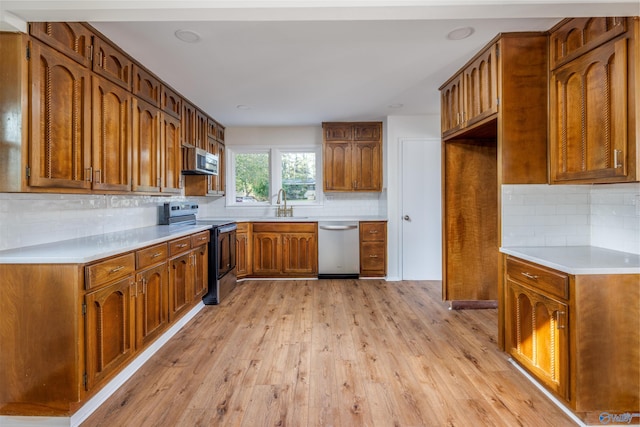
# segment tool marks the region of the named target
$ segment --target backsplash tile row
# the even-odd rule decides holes
[[[640,253],[640,211],[637,205],[640,200],[640,184],[636,183],[623,184],[588,185],[502,185],[502,246],[559,246],[590,245],[633,253]]]

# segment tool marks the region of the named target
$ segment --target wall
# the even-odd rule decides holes
[[[562,246],[589,245],[627,252],[640,254],[640,183],[627,183],[625,184],[587,185],[502,185],[502,246]]]

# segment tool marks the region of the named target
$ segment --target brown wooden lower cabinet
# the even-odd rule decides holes
[[[387,229],[387,223],[384,221],[361,221],[359,224],[360,240],[360,275],[368,277],[382,277],[386,275],[386,258],[387,245],[386,241]]]
[[[504,262],[505,273],[505,333],[506,351],[524,368],[588,424],[600,423],[598,416],[604,411],[613,414],[637,413],[640,406],[640,318],[640,274],[571,275],[507,255]]]
[[[302,223],[284,222],[278,223],[260,222],[252,224],[252,275],[256,277],[317,277],[317,223]]]
[[[0,290],[0,385],[0,415],[49,416],[70,416],[119,372],[141,351],[168,329],[170,324],[198,303],[208,281],[208,230],[181,238],[85,264],[0,264],[0,276],[3,280]],[[180,308],[170,312],[170,285],[176,286],[179,282],[181,289],[175,291],[174,306]],[[169,275],[171,266],[180,266]]]

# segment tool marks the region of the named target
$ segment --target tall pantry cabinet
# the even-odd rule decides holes
[[[500,234],[500,188],[502,184],[520,184],[543,183],[547,181],[546,153],[547,141],[547,34],[539,32],[499,34],[441,87],[442,122],[443,202],[443,299],[451,302],[453,308],[472,306],[494,306],[501,297],[499,250]]]

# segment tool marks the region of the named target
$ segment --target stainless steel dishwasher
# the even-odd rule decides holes
[[[359,262],[359,223],[356,221],[318,221],[318,276],[320,279],[325,278],[358,278],[360,269]]]

